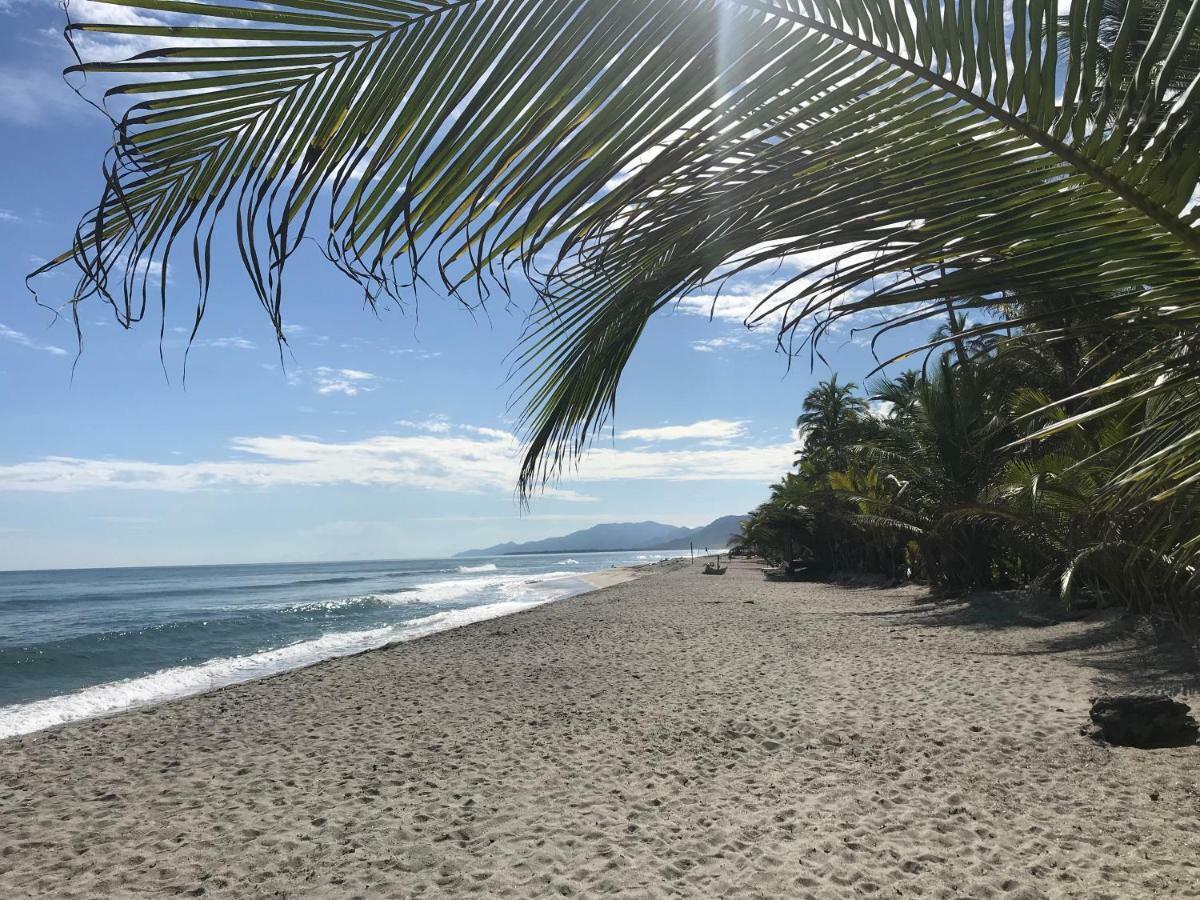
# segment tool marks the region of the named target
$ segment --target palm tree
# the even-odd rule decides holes
[[[918,400],[921,381],[920,373],[914,370],[906,370],[893,378],[880,378],[868,385],[871,399],[884,405],[883,408],[889,418],[902,418],[911,414]]]
[[[919,540],[930,579],[941,587],[954,591],[992,584],[997,548],[983,531],[963,515],[963,510],[978,510],[1012,451],[1009,447],[1015,435],[1002,411],[1007,394],[1002,381],[976,366],[955,366],[949,354],[943,355],[928,377],[918,381],[911,406],[882,422],[879,431],[856,451],[860,466],[875,469],[875,486],[870,492],[850,491],[861,508],[860,522],[913,537]]]
[[[805,260],[751,318],[783,316],[783,337],[812,322],[811,340],[845,316],[871,313],[894,325],[972,307],[997,308],[1005,292],[1038,286],[1046,299],[1023,312],[1024,323],[1054,317],[1061,289],[1116,296],[1120,302],[1086,309],[1088,327],[1143,331],[1153,346],[1123,370],[1118,404],[1177,389],[1197,375],[1196,309],[1200,308],[1200,234],[1196,196],[1200,167],[1200,75],[1194,75],[1198,4],[1072,1],[1062,22],[1056,3],[814,0],[282,0],[226,5],[209,0],[109,0],[128,11],[109,20],[71,24],[68,37],[107,35],[157,44],[124,62],[83,61],[67,73],[118,76],[105,101],[118,106],[101,197],[79,226],[72,247],[42,270],[73,261],[83,274],[71,301],[100,297],[126,325],[143,317],[154,292],[147,277],[183,255],[207,301],[213,234],[234,234],[246,271],[281,340],[286,263],[307,235],[374,301],[386,294],[403,296],[435,271],[447,292],[468,302],[506,284],[508,268],[520,265],[540,296],[521,358],[528,449],[520,485],[527,491],[582,449],[612,411],[619,378],[651,315],[674,300],[772,260]],[[1193,406],[1177,432],[1158,434],[1157,450],[1117,476],[1170,491],[1190,476],[1200,443],[1200,409]]]
[[[1059,431],[1038,457],[1012,459],[1003,467],[990,492],[991,507],[968,511],[968,516],[1004,529],[1023,541],[1023,561],[1034,562],[1036,579],[1057,589],[1068,605],[1083,585],[1097,587],[1110,598],[1138,612],[1167,611],[1193,634],[1200,633],[1200,580],[1197,576],[1196,534],[1200,534],[1200,495],[1194,487],[1156,504],[1143,494],[1137,503],[1096,503],[1103,485],[1111,481],[1131,451],[1130,438],[1140,427],[1170,420],[1175,414],[1175,403],[1157,397],[1140,410],[1141,423],[1128,415],[1110,415],[1089,425]],[[1015,392],[1009,407],[1016,416],[1036,427],[1040,420],[1051,423],[1068,421],[1068,413],[1041,391],[1026,388]]]
[[[850,445],[859,438],[863,418],[868,415],[868,402],[855,394],[857,386],[854,382],[839,384],[836,373],[827,381],[823,381],[805,395],[802,413],[797,417],[796,426],[802,433],[804,441],[803,448],[797,452],[797,456],[822,456],[827,467],[839,469],[845,467],[845,454]]]
[[[812,538],[812,516],[806,509],[781,502],[777,500],[760,505],[742,524],[739,544],[773,563],[785,562],[789,563],[797,559],[806,559],[809,554],[808,546]]]
[[[1146,335],[1074,334],[1061,320],[1048,328],[1031,328],[971,346],[966,360],[951,346],[922,374],[912,370],[871,384],[871,398],[884,404],[836,461],[827,453],[805,453],[799,466],[772,487],[770,499],[756,511],[756,521],[773,523],[770,540],[804,555],[812,572],[851,570],[915,577],[953,595],[978,587],[1019,585],[1055,590],[1068,605],[1081,597],[1104,603],[1117,603],[1140,613],[1167,614],[1192,635],[1200,634],[1200,482],[1184,485],[1167,497],[1155,497],[1151,481],[1116,494],[1104,492],[1121,471],[1140,463],[1198,400],[1194,384],[1119,406],[1098,402],[1091,388],[1119,376],[1121,362],[1146,351]],[[842,421],[816,413],[850,394],[835,382],[812,392],[808,422]],[[1034,445],[1020,439],[1031,432],[1050,436]],[[1007,301],[1017,309],[1029,299],[1014,296]],[[1054,392],[1071,397],[1060,404],[1051,399]],[[789,511],[804,513],[801,519],[788,519]]]

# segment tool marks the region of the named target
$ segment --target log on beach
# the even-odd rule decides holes
[[[1113,745],[1149,749],[1192,746],[1200,736],[1200,729],[1187,704],[1162,694],[1149,696],[1131,695],[1097,698],[1093,703],[1089,714],[1094,727],[1091,731],[1093,737]]]

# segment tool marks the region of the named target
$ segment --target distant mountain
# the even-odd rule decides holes
[[[666,550],[687,549],[690,542],[701,548],[706,546],[714,549],[725,546],[729,536],[737,532],[741,522],[746,516],[723,516],[704,527],[692,529],[655,522],[601,524],[563,536],[527,542],[511,542],[460,552],[455,557],[525,554],[641,550]]]
[[[728,515],[719,518],[707,525],[690,531],[685,535],[648,549],[658,550],[673,549],[688,549],[689,543],[699,549],[707,548],[716,549],[728,547],[732,538],[739,533],[741,524],[749,516],[743,515]]]

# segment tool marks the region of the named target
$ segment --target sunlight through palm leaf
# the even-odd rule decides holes
[[[620,375],[651,316],[673,300],[774,259],[806,261],[753,315],[757,321],[781,317],[784,336],[864,313],[904,322],[944,313],[944,302],[993,308],[1006,290],[1072,291],[1119,298],[1094,319],[1106,329],[1148,329],[1157,342],[1125,376],[1144,396],[1194,385],[1196,320],[1200,312],[1200,87],[1199,4],[1074,0],[1064,12],[1046,0],[1003,2],[808,0],[290,0],[222,5],[204,0],[108,0],[145,15],[70,25],[73,40],[111,35],[162,44],[123,62],[84,61],[68,73],[116,75],[106,101],[121,103],[101,201],[81,222],[72,248],[44,268],[74,262],[83,274],[74,299],[100,296],[129,324],[147,311],[151,265],[169,266],[176,241],[185,237],[205,308],[215,232],[232,229],[252,284],[282,339],[283,271],[305,235],[320,234],[328,258],[361,284],[369,301],[404,293],[425,272],[435,272],[449,294],[505,288],[508,269],[521,266],[541,298],[519,361],[529,446],[520,486],[528,491],[583,448],[612,411]],[[1196,474],[1200,416],[1194,402],[1178,428],[1147,436],[1151,449],[1120,478],[1171,488]],[[1050,299],[1027,313],[1034,320],[1058,311]]]

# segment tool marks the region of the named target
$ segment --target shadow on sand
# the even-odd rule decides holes
[[[966,598],[937,600],[926,596],[916,597],[911,605],[892,609],[860,612],[854,615],[891,619],[896,626],[912,628],[954,628],[992,632],[1013,629],[1046,629],[1048,633],[1020,649],[987,651],[1015,657],[1062,654],[1074,662],[1097,670],[1096,686],[1098,693],[1139,693],[1200,694],[1200,647],[1182,636],[1171,622],[1153,621],[1115,609],[1068,611],[1055,597],[1022,591],[977,592]]]

